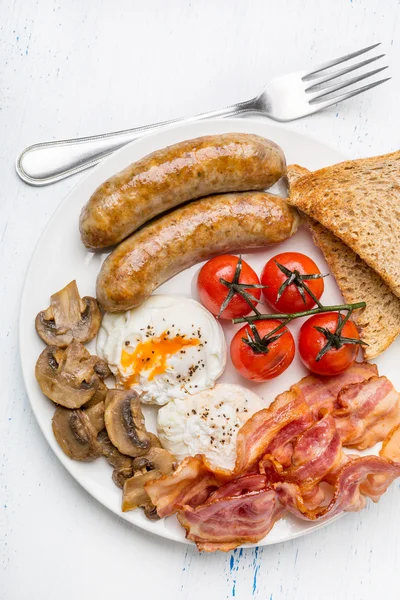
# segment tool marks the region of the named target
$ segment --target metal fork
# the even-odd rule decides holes
[[[386,66],[344,80],[334,84],[330,84],[333,80],[365,66],[385,56],[381,54],[331,72],[330,68],[355,58],[376,48],[380,42],[342,57],[324,63],[310,70],[293,72],[273,79],[268,83],[258,96],[248,101],[238,103],[222,109],[187,117],[180,118],[117,132],[87,137],[35,144],[24,149],[17,158],[16,169],[18,174],[26,183],[36,186],[42,186],[56,182],[94,165],[117,149],[146,133],[166,126],[214,117],[236,116],[245,113],[257,113],[282,122],[294,120],[311,114],[373,88],[389,80],[390,77],[375,81],[346,92],[338,93],[343,89],[375,75],[387,68]]]

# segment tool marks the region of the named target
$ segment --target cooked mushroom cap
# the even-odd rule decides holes
[[[55,437],[57,441],[67,456],[73,459],[83,461],[91,461],[98,457],[102,454],[102,448],[100,444],[97,440],[97,432],[91,421],[90,417],[82,410],[72,410],[62,407],[58,407],[55,411],[52,421],[52,426]]]
[[[101,313],[97,300],[91,297],[87,297],[81,298],[78,291],[76,281],[74,280],[61,290],[51,296],[50,302],[50,306],[44,311],[39,312],[36,318],[35,324],[37,332],[44,342],[49,345],[54,345],[64,349],[74,340],[84,343],[93,339],[96,335],[99,329],[101,321]]]
[[[124,483],[123,494],[122,511],[124,512],[135,509],[140,506],[143,507],[146,517],[150,519],[157,519],[159,518],[156,510],[143,486],[149,481],[171,473],[173,471],[175,459],[169,452],[159,447],[151,447],[146,456],[136,457],[131,464],[136,474]]]
[[[150,499],[147,493],[144,489],[144,486],[148,481],[159,478],[162,474],[158,471],[154,470],[141,474],[136,474],[125,482],[123,490],[122,511],[125,512],[141,507],[145,508],[146,515],[150,518],[158,518],[155,508]]]
[[[96,356],[92,356],[81,343],[74,341],[64,350],[54,346],[49,346],[44,349],[38,359],[35,372],[36,378],[44,394],[54,402],[67,408],[79,408],[92,399],[97,394],[96,402],[100,400],[105,391],[101,378],[109,370],[106,364]],[[101,376],[97,373],[101,372]]]
[[[113,470],[112,475],[112,479],[114,483],[118,488],[123,489],[126,480],[127,480],[132,477],[133,473],[132,466],[124,468],[122,466],[121,468],[115,467]]]
[[[84,410],[90,421],[92,426],[96,433],[96,435],[104,429],[105,425],[104,419],[105,405],[104,401],[95,404],[89,407],[85,406]]]
[[[133,390],[126,391],[113,389],[108,391],[106,398],[105,421],[107,432],[112,443],[123,454],[134,457],[141,456],[147,453],[151,446],[151,440],[150,436],[146,430],[144,418],[140,405],[138,394]]]
[[[162,448],[159,438],[154,434],[150,432],[147,433],[147,434],[149,438],[150,442],[152,448]]]
[[[99,434],[97,440],[102,445],[103,455],[114,468],[112,476],[114,482],[119,488],[123,488],[125,481],[133,475],[132,461],[132,457],[122,454],[112,443],[105,428]]]
[[[135,458],[132,463],[134,472],[135,471],[146,469],[146,471],[157,470],[163,475],[169,475],[174,469],[175,457],[166,450],[158,447],[152,447],[145,456]]]
[[[99,379],[99,383],[95,393],[91,399],[86,403],[85,404],[85,409],[87,409],[101,402],[104,402],[107,394],[108,388],[101,379]],[[96,368],[95,371],[96,373]]]

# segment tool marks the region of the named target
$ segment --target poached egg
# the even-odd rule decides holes
[[[212,387],[225,368],[227,351],[224,334],[218,321],[200,304],[194,300],[177,296],[155,295],[150,297],[137,308],[123,313],[106,313],[103,318],[97,341],[97,355],[107,361],[117,381],[117,387],[134,388],[141,394],[141,402],[151,404],[163,405],[174,399],[182,399],[189,395]]]
[[[236,445],[238,431],[251,416],[266,406],[265,402],[255,393],[239,385],[222,383],[217,385],[212,389],[203,391],[197,394],[174,400],[159,410],[157,421],[157,430],[160,441],[163,447],[174,455],[180,462],[187,456],[192,456],[203,453],[213,466],[230,470],[234,469],[236,458]]]

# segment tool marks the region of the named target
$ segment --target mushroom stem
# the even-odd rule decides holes
[[[55,345],[61,348],[65,348],[74,340],[84,343],[89,341],[94,338],[99,329],[101,321],[101,313],[97,300],[91,297],[85,297],[81,299],[75,279],[61,290],[51,296],[50,305],[47,309],[38,313],[35,323],[36,329],[38,334],[46,344]]]

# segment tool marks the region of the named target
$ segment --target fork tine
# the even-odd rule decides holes
[[[388,68],[387,66],[383,67],[355,77],[349,79],[336,85],[329,86],[311,95],[310,104],[318,103],[319,100],[324,98],[324,97],[342,89],[372,76]]]
[[[379,85],[391,79],[391,77],[390,77],[368,84],[357,89],[346,93],[340,94],[324,102],[313,103],[317,111],[326,108],[357,95],[362,93]]]
[[[381,54],[377,56],[360,62],[354,65],[335,71],[329,75],[313,80],[312,85],[304,91],[311,92],[317,87],[336,78],[340,77],[353,71],[363,67],[377,60],[386,56],[385,54]]]
[[[361,55],[379,46],[381,42],[367,47],[360,50],[330,61],[324,63],[320,65],[316,68],[311,71],[304,76],[303,75],[303,80],[306,81],[314,75],[331,67],[347,61],[351,59]]]

